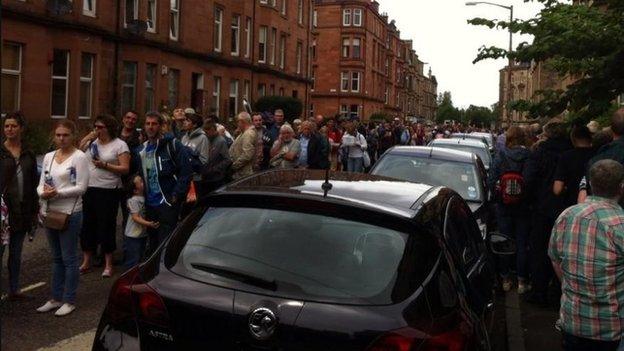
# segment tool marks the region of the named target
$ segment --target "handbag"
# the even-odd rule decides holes
[[[15,168],[15,172],[9,178],[5,180],[6,184],[0,195],[0,245],[8,245],[10,238],[10,233],[9,210],[8,205],[4,198],[9,186],[17,176],[17,171],[20,167],[21,161],[18,161]]]
[[[64,231],[68,228],[70,215],[59,211],[52,211],[47,209],[45,217],[43,221],[43,226],[48,229],[56,230],[60,231]],[[70,213],[73,213],[79,197],[76,197],[74,204]],[[52,163],[54,162],[55,153],[52,158],[48,172],[51,172]],[[50,202],[46,201],[46,206]]]

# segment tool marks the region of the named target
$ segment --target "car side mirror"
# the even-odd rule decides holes
[[[516,253],[516,245],[515,240],[503,234],[496,232],[491,232],[488,241],[491,250],[494,254],[499,255],[512,255]]]

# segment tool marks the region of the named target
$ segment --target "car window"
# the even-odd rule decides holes
[[[249,208],[212,208],[207,210],[190,235],[179,256],[177,264],[183,267],[186,275],[215,284],[228,283],[228,279],[197,269],[198,265],[222,267],[276,282],[275,294],[287,297],[320,301],[337,300],[362,302],[372,304],[386,304],[392,301],[392,293],[397,277],[398,267],[403,257],[408,235],[391,229],[360,222],[312,214],[271,209]]]
[[[440,143],[440,144],[434,142],[432,146],[436,147],[447,148],[460,151],[464,151],[476,154],[481,158],[485,166],[489,168],[491,161],[491,156],[489,152],[486,148],[483,148],[465,145],[459,144],[444,144]]]
[[[474,165],[469,163],[456,162],[402,155],[386,154],[375,167],[371,174],[390,177],[402,180],[439,186],[446,186],[458,192],[464,199],[474,201],[482,201],[482,195],[481,187],[477,171]]]
[[[470,210],[460,199],[454,198],[448,204],[446,216],[444,237],[449,248],[456,261],[463,269],[466,274],[470,271],[473,265],[477,262],[482,250],[480,243],[481,240],[477,230],[475,234],[475,222]]]

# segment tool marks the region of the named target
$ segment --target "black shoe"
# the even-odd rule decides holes
[[[103,267],[104,265],[104,258],[101,256],[95,256],[93,259],[92,267]]]
[[[542,294],[536,293],[532,293],[527,296],[524,300],[525,302],[539,307],[544,308],[548,307],[549,305],[547,297]]]

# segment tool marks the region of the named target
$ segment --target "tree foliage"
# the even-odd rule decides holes
[[[612,0],[594,1],[592,6],[585,4],[573,4],[567,1],[547,0],[524,0],[541,2],[545,7],[534,19],[506,21],[477,18],[467,21],[471,24],[490,28],[509,29],[515,33],[533,35],[533,43],[521,42],[512,53],[502,48],[481,46],[474,62],[511,56],[515,61],[544,63],[547,69],[557,74],[559,78],[572,77],[576,81],[563,90],[545,90],[536,92],[537,102],[525,101],[513,102],[510,107],[520,111],[528,111],[530,117],[546,117],[558,115],[566,111],[570,112],[585,119],[603,114],[610,109],[615,98],[624,91],[624,0]]]
[[[471,105],[466,109],[460,109],[453,106],[451,93],[447,91],[438,95],[438,107],[436,117],[436,122],[441,123],[452,120],[453,121],[460,122],[467,125],[487,126],[496,119],[496,116],[492,109],[487,107]]]
[[[450,92],[446,91],[439,94],[437,103],[438,105],[435,119],[437,123],[443,123],[444,121],[451,120],[459,121],[461,119],[461,115],[459,110],[453,106],[452,98]]]
[[[258,99],[254,104],[254,110],[260,112],[268,112],[273,113],[277,109],[282,109],[284,113],[284,116],[287,121],[291,122],[295,119],[302,117],[303,105],[299,99],[286,96],[265,96]]]

